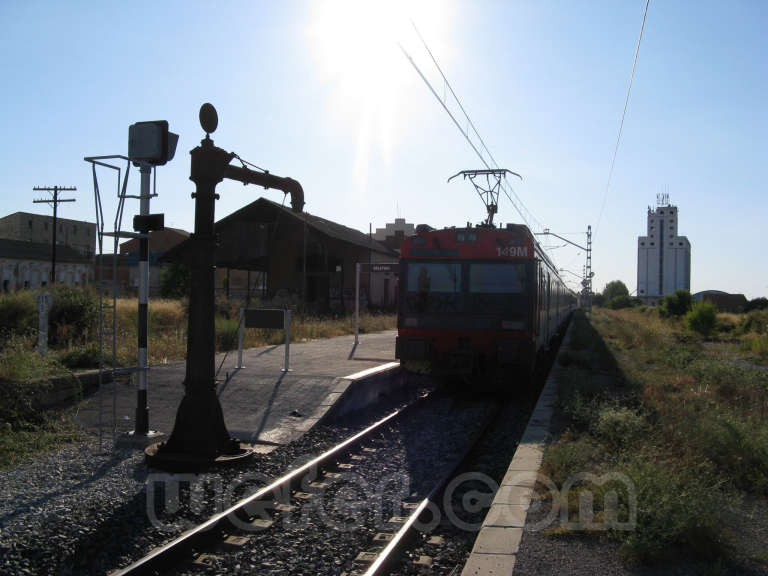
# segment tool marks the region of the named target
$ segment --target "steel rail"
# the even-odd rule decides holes
[[[155,549],[139,560],[123,568],[110,572],[110,576],[125,576],[151,573],[163,564],[171,561],[171,557],[189,548],[206,533],[218,527],[231,517],[236,518],[237,514],[243,512],[249,516],[248,506],[256,502],[265,500],[268,496],[314,468],[330,459],[359,441],[415,404],[411,404],[393,412],[324,453],[259,490],[250,496],[242,499],[227,509],[213,516],[201,524],[183,533],[172,541]]]
[[[390,541],[379,553],[376,559],[363,574],[363,576],[381,576],[394,561],[400,548],[406,540],[419,517],[427,507],[445,487],[454,475],[464,464],[474,448],[485,435],[491,425],[496,419],[501,411],[501,406],[496,404],[474,439],[466,448],[461,457],[449,472],[445,474],[424,499],[420,502]]]

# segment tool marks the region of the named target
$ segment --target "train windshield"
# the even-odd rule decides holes
[[[406,289],[403,312],[416,315],[453,314],[479,316],[493,316],[504,315],[507,319],[527,316],[530,285],[530,267],[524,262],[452,261],[412,261],[408,262],[405,268]]]
[[[462,268],[459,262],[413,262],[408,267],[407,278],[408,306],[412,312],[422,313],[450,311],[459,312],[463,308],[462,287]]]
[[[525,291],[527,280],[526,268],[524,263],[471,263],[469,269],[469,292],[473,294],[519,294]]]

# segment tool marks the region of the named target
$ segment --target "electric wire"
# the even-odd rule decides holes
[[[412,19],[411,24],[445,83],[464,116],[466,120],[493,164],[492,167],[472,140],[468,129],[463,128],[443,99],[438,94],[430,82],[408,52],[400,42],[397,43],[402,52],[411,64],[454,123],[460,132],[471,146],[475,153],[487,169],[499,169],[498,164],[466,111],[429,47]],[[538,227],[542,228],[541,224],[525,206],[522,201],[511,186],[506,186],[503,180],[499,185],[515,209],[527,225],[531,227],[529,219],[534,221]],[[515,199],[510,195],[510,189]],[[524,213],[528,214],[528,219]]]
[[[608,178],[603,197],[601,206],[593,234],[596,235],[604,210],[614,170],[617,154],[619,147],[632,86],[634,77],[645,24],[650,0],[646,0],[641,26],[628,85],[625,101],[618,133],[611,163]]]

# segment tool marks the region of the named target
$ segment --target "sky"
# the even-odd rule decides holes
[[[0,119],[7,132],[0,145],[0,213],[26,212],[51,213],[46,204],[33,204],[34,186],[75,185],[77,202],[60,205],[60,216],[95,221],[93,176],[84,156],[127,154],[128,126],[137,121],[165,119],[180,137],[175,158],[157,171],[157,194],[150,211],[164,213],[166,225],[192,230],[194,217],[188,153],[205,136],[198,122],[199,105],[209,101],[218,109],[219,127],[211,136],[217,145],[277,175],[293,177],[303,185],[307,211],[366,232],[399,218],[439,227],[481,222],[486,211],[468,181],[446,179],[461,170],[484,166],[400,48],[408,53],[441,98],[449,92],[415,30],[421,34],[498,165],[523,175],[508,182],[524,216],[503,195],[497,222],[528,222],[535,231],[548,229],[584,246],[587,226],[592,225],[594,290],[617,278],[636,290],[637,237],[646,233],[646,211],[663,191],[679,209],[679,232],[692,242],[692,292],[713,289],[742,293],[751,298],[768,295],[767,244],[768,201],[764,173],[768,158],[768,3],[758,0],[733,1],[651,0],[611,184],[608,179],[646,0],[522,1],[483,0],[388,2],[259,1],[237,2],[69,2],[0,0],[0,74],[3,84]],[[283,193],[226,181],[218,185],[217,220],[262,196],[282,203]],[[549,253],[576,289],[586,253],[553,238],[541,237]],[[116,178],[109,170],[98,171],[106,220],[114,220]],[[127,225],[140,208],[135,200],[124,208]],[[138,170],[130,171],[128,189],[138,193]],[[467,128],[457,103],[448,99],[448,107]]]

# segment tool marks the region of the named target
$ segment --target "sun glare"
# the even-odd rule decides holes
[[[389,164],[397,136],[397,118],[406,85],[418,83],[418,78],[401,52],[397,44],[412,45],[415,36],[411,22],[427,9],[434,13],[444,13],[443,4],[431,11],[433,3],[396,0],[385,2],[366,0],[330,0],[323,2],[313,2],[309,33],[312,56],[316,71],[323,82],[330,86],[331,108],[336,119],[356,131],[355,180],[364,186],[372,153],[378,153],[384,161]]]

